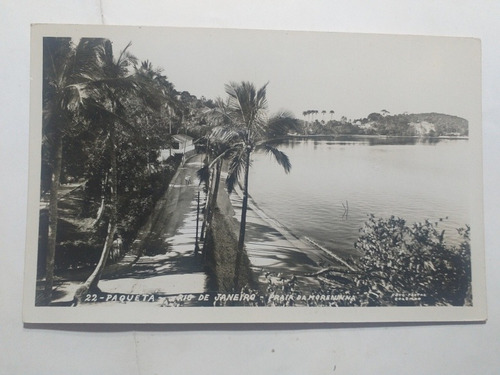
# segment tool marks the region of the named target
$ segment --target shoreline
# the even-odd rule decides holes
[[[392,135],[381,135],[373,134],[369,135],[359,134],[324,134],[296,135],[290,134],[282,139],[298,139],[331,138],[342,137],[365,138],[383,139],[398,138],[418,139],[427,140],[469,140],[469,136],[440,136],[434,137],[426,136]]]
[[[307,238],[301,239],[278,221],[266,214],[249,194],[247,217],[247,225],[245,245],[245,249],[250,262],[250,266],[256,278],[261,286],[268,287],[272,285],[280,287],[286,285],[291,281],[298,286],[301,291],[312,291],[320,287],[320,283],[314,275],[332,267],[347,271],[353,270],[342,257],[316,243],[315,241]],[[241,211],[241,203],[242,191],[238,185],[234,193],[229,197],[231,206],[235,212],[233,216],[239,223]]]
[[[311,250],[311,244],[313,249],[320,250],[324,252],[327,256],[332,258],[346,267],[354,272],[354,270],[349,264],[345,262],[340,255],[335,254],[335,250],[330,250],[319,244],[314,240],[307,236],[302,239],[296,235],[288,228],[276,219],[268,215],[257,203],[253,197],[249,194],[248,196],[250,205],[251,205],[254,212],[271,227],[277,231],[287,239],[291,244],[296,246],[300,250]]]

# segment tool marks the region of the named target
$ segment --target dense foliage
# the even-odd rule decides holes
[[[444,231],[438,229],[439,223],[427,221],[409,225],[402,219],[394,216],[387,219],[379,219],[371,215],[363,228],[355,246],[361,253],[361,257],[350,260],[355,271],[332,267],[309,276],[319,282],[321,288],[311,289],[306,286],[311,284],[303,281],[303,276],[296,275],[291,277],[267,274],[268,286],[263,298],[265,305],[279,306],[288,305],[329,306],[466,306],[472,305],[470,255],[470,227],[457,229],[461,242],[456,245],[446,244]],[[287,299],[277,297],[287,296]]]
[[[173,135],[180,132],[197,136],[207,131],[204,126],[204,111],[212,102],[197,98],[186,91],[179,93],[165,76],[148,61],[141,62],[129,52],[130,43],[116,55],[110,40],[99,38],[83,38],[76,44],[69,38],[43,38],[43,103],[41,200],[46,206],[40,212],[39,278],[45,277],[45,300],[50,303],[54,270],[60,271],[98,264],[88,286],[95,287],[109,254],[112,242],[119,236],[123,238],[125,247],[131,243],[139,227],[153,207],[154,203],[165,190],[179,163],[178,157],[161,164],[158,159],[160,150],[170,147]]]
[[[130,44],[116,55],[110,40],[99,38],[83,38],[76,44],[69,38],[43,38],[43,104],[41,178],[41,201],[46,205],[40,211],[38,279],[45,278],[45,301],[50,304],[55,270],[59,272],[96,266],[81,291],[95,288],[108,259],[117,260],[110,252],[115,241],[122,241],[125,249],[132,243],[141,225],[168,185],[180,162],[180,157],[171,157],[166,163],[159,161],[160,151],[174,145],[173,135],[181,133],[199,139],[197,149],[206,152],[205,165],[199,175],[209,196],[204,226],[210,226],[211,213],[215,210],[223,159],[228,163],[226,186],[229,193],[240,184],[243,194],[239,236],[233,264],[232,287],[236,290],[248,280],[240,277],[240,267],[248,267],[243,261],[248,193],[248,183],[252,152],[261,150],[271,155],[288,174],[291,168],[290,159],[277,148],[279,141],[291,133],[336,135],[353,134],[400,136],[464,136],[468,134],[468,121],[457,117],[432,113],[391,115],[385,110],[354,121],[344,118],[333,120],[334,110],[329,111],[330,120],[326,122],[327,110],[322,110],[322,121],[313,118],[319,111],[305,111],[303,124],[286,111],[268,119],[267,112],[266,85],[258,89],[250,82],[226,84],[227,99],[214,101],[178,91],[162,72],[148,61],[141,62],[128,51]],[[387,220],[370,218],[355,246],[363,255],[352,263],[357,270],[340,276],[338,270],[322,274],[322,293],[336,287],[340,293],[356,293],[355,305],[435,304],[463,305],[471,302],[469,228],[458,230],[463,239],[459,246],[449,246],[435,224],[428,222],[408,226],[404,220],[392,217]],[[296,280],[291,280],[287,288],[292,289]]]
[[[470,227],[457,229],[462,240],[458,246],[450,245],[445,242],[445,231],[438,229],[438,222],[434,223],[428,220],[408,226],[403,219],[394,217],[384,220],[370,216],[363,229],[355,247],[364,253],[357,263],[361,273],[354,278],[360,292],[366,294],[369,305],[385,305],[398,300],[411,305],[415,303],[427,305],[463,305],[470,301],[470,284],[471,280],[470,263]]]

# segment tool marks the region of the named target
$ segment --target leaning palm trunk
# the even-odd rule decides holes
[[[215,181],[214,190],[212,198],[212,206],[214,210],[215,208],[217,203],[217,199],[220,182],[221,173],[222,169],[222,159],[221,159],[217,161],[216,168]]]
[[[215,166],[215,171],[213,183],[213,186],[210,191],[210,198],[209,211],[207,216],[207,220],[210,224],[213,216],[213,213],[217,206],[217,199],[220,182],[221,168],[222,160],[218,160]]]
[[[222,159],[218,159],[215,165],[215,173],[211,175],[209,186],[208,193],[208,199],[206,207],[206,219],[203,221],[202,234],[204,242],[203,247],[205,250],[207,243],[206,244],[207,239],[206,232],[211,226],[212,222],[213,214],[216,209],[217,205],[217,200],[218,192],[220,184],[220,180],[222,168]]]
[[[104,214],[105,209],[106,195],[105,190],[106,192],[106,188],[108,181],[108,174],[106,173],[104,178],[102,179],[101,186],[102,193],[101,194],[101,202],[99,208],[97,212],[96,218],[94,221],[93,226],[96,227],[100,222]]]
[[[210,212],[211,196],[212,176],[210,175],[208,179],[208,181],[205,181],[207,194],[206,193],[204,212],[204,218],[202,224],[200,238],[201,241],[203,241],[203,250],[205,247],[205,232],[206,230],[208,217]],[[209,165],[209,156],[208,153],[204,161],[205,165]],[[202,178],[199,174],[199,176],[201,182]],[[200,174],[201,170],[197,172]]]
[[[247,149],[245,155],[245,170],[243,192],[242,209],[241,213],[240,228],[238,244],[236,256],[235,272],[234,279],[234,288],[237,289],[239,288],[239,275],[241,271],[241,267],[240,265],[244,248],[244,244],[246,227],[246,221],[248,202],[248,190],[249,180],[250,158],[250,151],[251,150]]]
[[[53,162],[54,161],[51,179],[51,183],[49,205],[48,241],[48,245],[46,257],[46,275],[44,299],[46,304],[50,303],[52,299],[52,292],[54,275],[55,253],[57,237],[58,215],[58,195],[60,184],[60,180],[62,161],[62,151],[63,147],[62,140],[62,134],[58,131],[55,136],[54,145],[55,145]]]
[[[117,161],[115,137],[115,130],[113,125],[110,130],[110,164],[111,164],[109,177],[110,183],[110,215],[107,233],[101,256],[93,272],[83,284],[78,289],[75,294],[74,302],[81,302],[85,295],[90,291],[98,289],[98,283],[101,277],[107,261],[112,245],[117,226]]]

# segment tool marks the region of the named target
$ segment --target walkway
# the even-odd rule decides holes
[[[200,189],[200,202],[204,202],[204,193],[200,187],[196,172],[202,165],[202,155],[195,155],[187,160],[184,165],[180,166],[166,193],[157,203],[154,211],[139,233],[138,238],[131,247],[135,251],[142,250],[151,255],[143,255],[130,267],[124,272],[103,277],[98,285],[103,293],[116,294],[132,294],[136,295],[155,294],[161,296],[175,297],[181,294],[201,293],[205,291],[207,279],[206,275],[203,271],[201,261],[195,254],[196,221],[197,213],[197,194]],[[74,291],[80,283],[70,282],[65,282],[58,286],[56,293],[61,297],[52,302],[58,303],[72,300]],[[122,265],[130,264],[136,256],[128,254],[121,260]],[[121,268],[119,264],[110,266],[110,268]]]
[[[199,189],[199,181],[196,176],[196,171],[202,167],[202,155],[196,155],[189,159],[179,169],[164,197],[157,203],[155,211],[151,217],[150,231],[142,245],[147,254],[155,253],[158,255],[144,255],[125,273],[109,279],[102,279],[99,284],[100,289],[109,293],[144,294],[176,295],[180,294],[201,293],[205,291],[206,275],[202,270],[201,262],[195,255],[196,221],[197,215],[197,193]],[[204,196],[201,190],[200,197],[200,202],[204,202]]]

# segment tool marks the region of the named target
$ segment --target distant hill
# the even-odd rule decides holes
[[[468,136],[468,120],[455,116],[443,114],[435,113],[423,113],[421,114],[411,114],[407,115],[409,119],[409,123],[418,124],[433,124],[435,128],[436,135],[451,135]]]
[[[383,116],[381,113],[372,113],[367,118],[358,120],[355,123],[359,124],[360,128],[367,134],[393,135],[414,136],[468,136],[468,120],[459,117],[445,114],[435,113],[406,114],[390,115]]]
[[[339,121],[335,120],[331,120],[327,122],[315,120],[310,122],[304,120],[300,134],[321,135],[336,135],[345,134],[400,136],[437,137],[442,136],[449,137],[468,136],[468,122],[466,119],[451,115],[436,113],[404,114],[390,115],[385,112],[385,114],[377,113],[371,113],[365,118],[353,120],[355,121],[348,120],[344,117]]]

